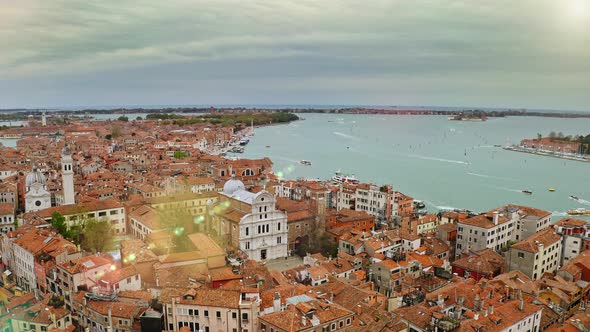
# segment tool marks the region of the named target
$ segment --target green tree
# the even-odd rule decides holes
[[[178,150],[174,152],[174,158],[177,159],[182,159],[187,157],[187,154],[185,152]]]
[[[57,212],[53,212],[50,223],[57,231],[60,234],[65,237],[68,237],[68,229],[66,221],[64,216]]]
[[[119,137],[121,134],[121,127],[117,125],[114,125],[111,129],[111,137],[115,139]]]
[[[142,117],[141,116],[137,116],[136,119],[136,120],[141,121],[142,119]]]
[[[111,227],[109,221],[99,221],[95,219],[88,219],[85,223],[82,235],[83,235],[83,239],[82,244],[83,248],[95,252],[102,252],[108,245],[112,239]]]
[[[128,122],[129,118],[126,116],[120,116],[118,119],[119,121]]]

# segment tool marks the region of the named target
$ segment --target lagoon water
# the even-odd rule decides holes
[[[450,121],[444,116],[349,115],[345,114],[299,114],[306,119],[288,124],[257,128],[244,153],[238,156],[246,158],[270,157],[274,163],[273,169],[287,179],[306,178],[329,179],[339,168],[345,173],[353,174],[362,181],[393,185],[395,189],[426,202],[431,212],[443,208],[465,208],[477,211],[486,211],[508,203],[513,203],[537,207],[553,212],[556,217],[565,216],[568,209],[583,207],[590,208],[590,163],[579,162],[508,151],[493,146],[516,143],[523,138],[535,138],[538,132],[546,135],[552,131],[568,134],[589,134],[590,119],[566,119],[535,117],[492,118],[485,122],[468,122]],[[15,146],[16,140],[0,140],[6,146]],[[310,160],[313,166],[303,166],[298,162],[303,159]],[[115,119],[119,115],[99,115],[100,119]],[[522,194],[523,189],[533,190],[533,195]],[[580,197],[579,202],[569,199],[570,194]],[[130,119],[147,114],[129,114]],[[548,191],[551,186],[557,190],[552,193]]]
[[[579,162],[508,151],[493,146],[519,142],[523,138],[535,138],[538,132],[546,135],[552,131],[568,134],[588,134],[590,119],[561,119],[534,117],[493,118],[485,122],[470,122],[450,121],[443,116],[348,115],[341,114],[302,114],[305,120],[282,125],[257,128],[242,157],[249,158],[270,157],[274,163],[273,170],[288,179],[305,178],[330,178],[336,170],[355,175],[360,181],[394,185],[395,189],[426,202],[430,210],[435,211],[442,208],[465,208],[477,211],[486,211],[505,204],[512,203],[536,207],[553,212],[555,217],[565,216],[568,209],[583,207],[590,208],[590,163]],[[303,166],[298,162],[303,159],[310,160],[313,166]],[[522,194],[523,189],[533,190],[533,195]],[[569,199],[570,194],[580,197],[579,202]],[[547,190],[551,187],[556,188],[554,193]]]

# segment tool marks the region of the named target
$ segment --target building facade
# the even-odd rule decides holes
[[[288,240],[287,217],[284,212],[276,209],[276,198],[264,189],[256,194],[245,190],[244,184],[240,180],[232,179],[225,183],[218,205],[213,208],[215,213],[214,220],[215,227],[223,242],[238,248],[243,252],[247,254],[249,258],[257,261],[284,257],[288,256]]]
[[[505,271],[519,270],[533,280],[536,280],[543,276],[544,273],[552,273],[558,270],[561,259],[561,236],[555,233],[553,229],[549,228],[539,232],[530,237],[511,246],[506,256],[505,263]]]

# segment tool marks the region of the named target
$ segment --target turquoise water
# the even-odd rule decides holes
[[[583,207],[590,208],[590,164],[506,151],[493,146],[497,144],[515,143],[525,137],[536,137],[537,133],[562,132],[566,134],[589,134],[590,119],[558,119],[534,117],[516,117],[492,119],[486,122],[463,122],[449,121],[445,116],[406,116],[319,114],[303,114],[304,120],[285,125],[258,128],[242,157],[257,158],[267,156],[274,160],[274,172],[282,172],[286,178],[330,178],[337,169],[353,174],[362,181],[393,185],[396,189],[426,202],[432,210],[444,207],[468,208],[477,211],[489,210],[507,203],[528,205],[554,212],[556,216],[563,216],[568,209]],[[303,166],[298,163],[302,158],[312,161],[312,166]],[[0,140],[6,146],[15,146],[16,140]],[[534,191],[532,196],[521,194],[522,188]],[[570,194],[582,198],[578,202],[568,199]],[[556,193],[547,192],[548,187],[555,187]],[[132,119],[146,114],[127,115]],[[117,114],[99,118],[117,118]]]
[[[281,172],[286,179],[307,178],[330,178],[337,169],[354,175],[362,181],[380,184],[392,184],[395,189],[426,202],[432,210],[446,207],[465,208],[477,211],[486,211],[505,204],[512,203],[536,207],[553,212],[555,216],[563,216],[568,209],[583,207],[590,208],[590,163],[578,162],[507,151],[493,145],[515,143],[526,137],[536,137],[537,133],[562,132],[566,134],[589,134],[590,119],[557,119],[534,117],[493,118],[485,122],[464,122],[450,121],[444,116],[401,116],[322,114],[303,114],[304,120],[285,125],[257,128],[242,157],[249,158],[270,157],[274,162],[275,173]],[[311,160],[312,166],[298,164],[301,159]],[[533,190],[533,195],[522,194],[523,189]],[[577,202],[568,198],[571,194],[581,198]],[[556,192],[548,192],[549,187],[554,187]]]

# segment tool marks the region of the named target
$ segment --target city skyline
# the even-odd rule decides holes
[[[268,104],[293,105],[431,105],[575,110],[588,111],[585,87],[590,85],[590,46],[590,3],[584,0],[536,1],[476,3],[457,1],[377,1],[369,4],[352,1],[329,3],[283,1],[279,3],[264,1],[237,3],[230,1],[179,2],[128,4],[103,1],[99,4],[80,4],[69,1],[55,2],[25,1],[17,4],[5,3],[0,18],[0,39],[4,50],[0,56],[0,108],[123,105]]]

